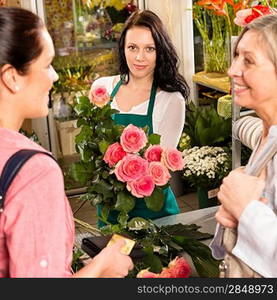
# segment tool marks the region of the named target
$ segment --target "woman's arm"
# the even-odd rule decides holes
[[[98,255],[93,258],[91,262],[76,273],[75,273],[73,277],[78,278],[84,277],[97,278],[101,277],[104,278],[119,278],[124,277],[128,275],[128,271],[132,269],[133,265],[132,261],[130,257],[120,252],[120,249],[124,246],[125,242],[124,240],[120,240],[111,246],[105,247]]]
[[[14,277],[67,277],[71,276],[71,270],[72,250],[74,239],[74,226],[72,218],[72,213],[67,199],[65,195],[63,181],[63,175],[59,167],[56,162],[47,156],[38,154],[30,159],[21,169],[11,186],[5,202],[5,209],[3,215],[2,223],[6,238],[6,243],[9,253],[9,276]]]
[[[277,258],[277,220],[276,215],[272,210],[272,209],[263,203],[255,200],[250,203],[245,209],[241,215],[238,227],[238,237],[236,245],[233,250],[232,253],[238,257],[256,271],[265,277],[277,277],[277,264],[275,263]]]
[[[277,277],[277,268],[275,263],[277,250],[277,218],[271,207],[276,201],[276,177],[273,172],[267,175],[267,185],[264,191],[265,183],[264,179],[259,178],[245,174],[241,168],[231,172],[223,182],[218,196],[224,207],[230,213],[238,220],[238,236],[236,245],[233,250],[232,253],[242,260],[254,270],[265,277]],[[261,198],[263,190],[265,193],[266,198]]]

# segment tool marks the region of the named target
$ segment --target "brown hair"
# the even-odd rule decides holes
[[[156,66],[154,72],[154,81],[162,90],[170,92],[179,91],[186,100],[189,95],[189,88],[187,83],[182,75],[178,71],[179,58],[166,30],[160,18],[153,12],[149,10],[135,10],[126,21],[119,40],[119,70],[121,75],[129,75],[129,69],[126,60],[124,51],[126,34],[129,29],[136,26],[146,27],[150,29],[155,43],[157,56],[156,57]]]
[[[27,10],[15,7],[0,7],[0,69],[4,64],[9,64],[16,68],[22,75],[27,74],[30,63],[34,60],[41,54],[42,48],[39,31],[45,26],[42,21],[38,16]]]

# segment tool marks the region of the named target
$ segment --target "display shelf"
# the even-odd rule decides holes
[[[208,73],[204,71],[200,71],[202,72],[195,73],[193,76],[193,82],[196,84],[202,85],[221,92],[226,93],[230,93],[231,87],[230,80],[227,74],[217,73],[216,72]]]

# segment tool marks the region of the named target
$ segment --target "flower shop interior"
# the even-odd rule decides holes
[[[179,70],[189,85],[190,91],[190,98],[187,104],[185,125],[177,147],[184,157],[186,162],[183,168],[171,173],[169,184],[177,200],[180,210],[179,214],[155,220],[155,225],[163,227],[160,231],[155,227],[145,230],[150,238],[155,231],[162,241],[164,233],[173,236],[176,232],[187,233],[198,245],[199,253],[188,246],[184,252],[194,269],[194,276],[205,277],[217,277],[218,262],[211,258],[207,245],[213,236],[216,224],[214,216],[219,204],[217,193],[222,180],[234,168],[246,163],[261,132],[261,123],[253,111],[238,107],[232,102],[231,81],[227,74],[232,58],[232,48],[241,28],[234,23],[236,11],[250,7],[254,3],[275,5],[275,1],[244,1],[240,0],[228,1],[184,0],[14,0],[1,1],[3,6],[16,6],[28,9],[39,15],[44,21],[53,40],[56,54],[53,65],[59,76],[51,91],[49,102],[49,113],[47,117],[39,119],[25,120],[20,132],[38,143],[51,152],[58,161],[64,175],[65,191],[71,205],[75,222],[76,235],[74,268],[78,268],[89,257],[82,247],[82,241],[86,236],[99,235],[100,231],[97,227],[98,218],[96,205],[99,198],[96,194],[102,192],[101,188],[93,188],[93,180],[88,183],[84,174],[85,169],[79,169],[90,162],[82,149],[81,116],[76,108],[81,103],[75,98],[88,94],[92,82],[99,77],[118,74],[117,43],[124,24],[130,14],[137,9],[148,9],[156,13],[164,23],[172,40],[180,59]],[[203,251],[206,253],[206,260],[201,262],[194,258]],[[151,265],[152,270],[158,272],[161,262]],[[180,251],[180,246],[175,248],[170,257]],[[164,250],[160,256],[164,259],[168,253]]]

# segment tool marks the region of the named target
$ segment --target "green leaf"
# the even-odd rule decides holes
[[[112,191],[112,186],[107,183],[106,181],[102,180],[98,180],[93,182],[92,183],[89,189],[90,193],[91,192],[99,193],[103,195],[104,199],[113,198],[114,195]]]
[[[123,191],[125,188],[126,187],[126,183],[118,181],[117,180],[116,178],[115,181],[113,177],[108,178],[110,179],[110,183],[111,181],[114,187],[114,190],[118,192],[121,191]]]
[[[89,177],[89,175],[87,171],[86,166],[81,162],[77,162],[72,164],[71,163],[69,170],[69,174],[74,180],[83,184],[84,184],[88,181]]]
[[[77,105],[74,106],[74,111],[76,112],[77,116],[80,116],[87,117],[92,115],[91,105],[87,97],[83,96],[79,97],[77,97],[76,102],[77,100]]]
[[[162,228],[169,234],[173,236],[183,236],[195,239],[200,240],[208,239],[213,237],[213,235],[208,233],[203,233],[197,230],[202,227],[195,224],[184,224],[178,223],[178,224],[163,226]]]
[[[156,186],[151,196],[147,197],[144,197],[147,208],[153,211],[160,211],[162,208],[164,204],[164,201],[165,197],[162,189],[157,187]]]
[[[231,119],[226,119],[218,115],[216,108],[212,105],[208,106],[197,106],[192,102],[190,102],[188,111],[186,115],[186,122],[183,131],[188,134],[191,140],[191,146],[200,146],[200,147],[205,145],[212,146],[221,144],[231,139]]]
[[[90,162],[92,158],[93,152],[92,150],[87,148],[88,147],[79,147],[78,145],[78,149],[80,154],[81,159],[84,163],[89,162]]]
[[[89,201],[95,197],[95,195],[90,193],[86,193],[86,194],[81,195],[79,199],[81,200],[79,201]]]
[[[101,204],[103,200],[103,196],[100,194],[96,194],[95,196],[95,193],[93,199],[92,197],[92,202],[93,206],[96,206],[100,204],[100,202]]]
[[[134,217],[136,218],[133,218],[128,222],[127,226],[129,229],[130,230],[139,230],[148,229],[150,225],[149,221],[143,218],[139,217]]]
[[[107,221],[110,210],[107,206],[103,206],[101,212],[102,218],[105,223]]]
[[[104,170],[103,172],[102,170],[102,175],[103,179],[108,179],[109,175],[110,175],[109,172]]]
[[[87,125],[88,127],[88,124],[86,120],[82,118],[83,119],[78,119],[77,122],[77,127],[82,127],[80,126]]]
[[[162,271],[163,265],[160,258],[157,256],[153,254],[152,255],[148,254],[143,258],[143,261],[146,265],[150,267],[149,271],[156,273],[160,273]]]
[[[200,277],[218,277],[219,273],[218,265],[219,267],[219,261],[213,258],[211,251],[209,247],[203,243],[194,239],[181,236],[173,236],[172,238],[174,242],[183,247],[184,251],[188,253],[191,257],[194,263],[197,272]]]
[[[149,134],[148,141],[149,143],[153,145],[159,145],[160,143],[160,138],[161,136],[157,134],[151,134],[150,136]]]
[[[119,211],[127,213],[135,207],[136,198],[131,195],[130,193],[126,192],[121,192],[117,194],[117,200],[115,205],[115,209]]]
[[[124,228],[126,227],[128,220],[129,217],[127,213],[123,212],[120,212],[117,219],[118,223]]]
[[[102,154],[103,154],[105,153],[107,149],[110,144],[110,143],[103,139],[103,140],[100,141],[99,145],[99,149]]]
[[[90,106],[91,104],[89,98],[85,96],[77,96],[76,99],[76,103],[82,105]]]
[[[87,145],[87,143],[93,139],[93,132],[91,128],[87,125],[83,125],[80,132],[75,138],[75,143],[78,144]]]

